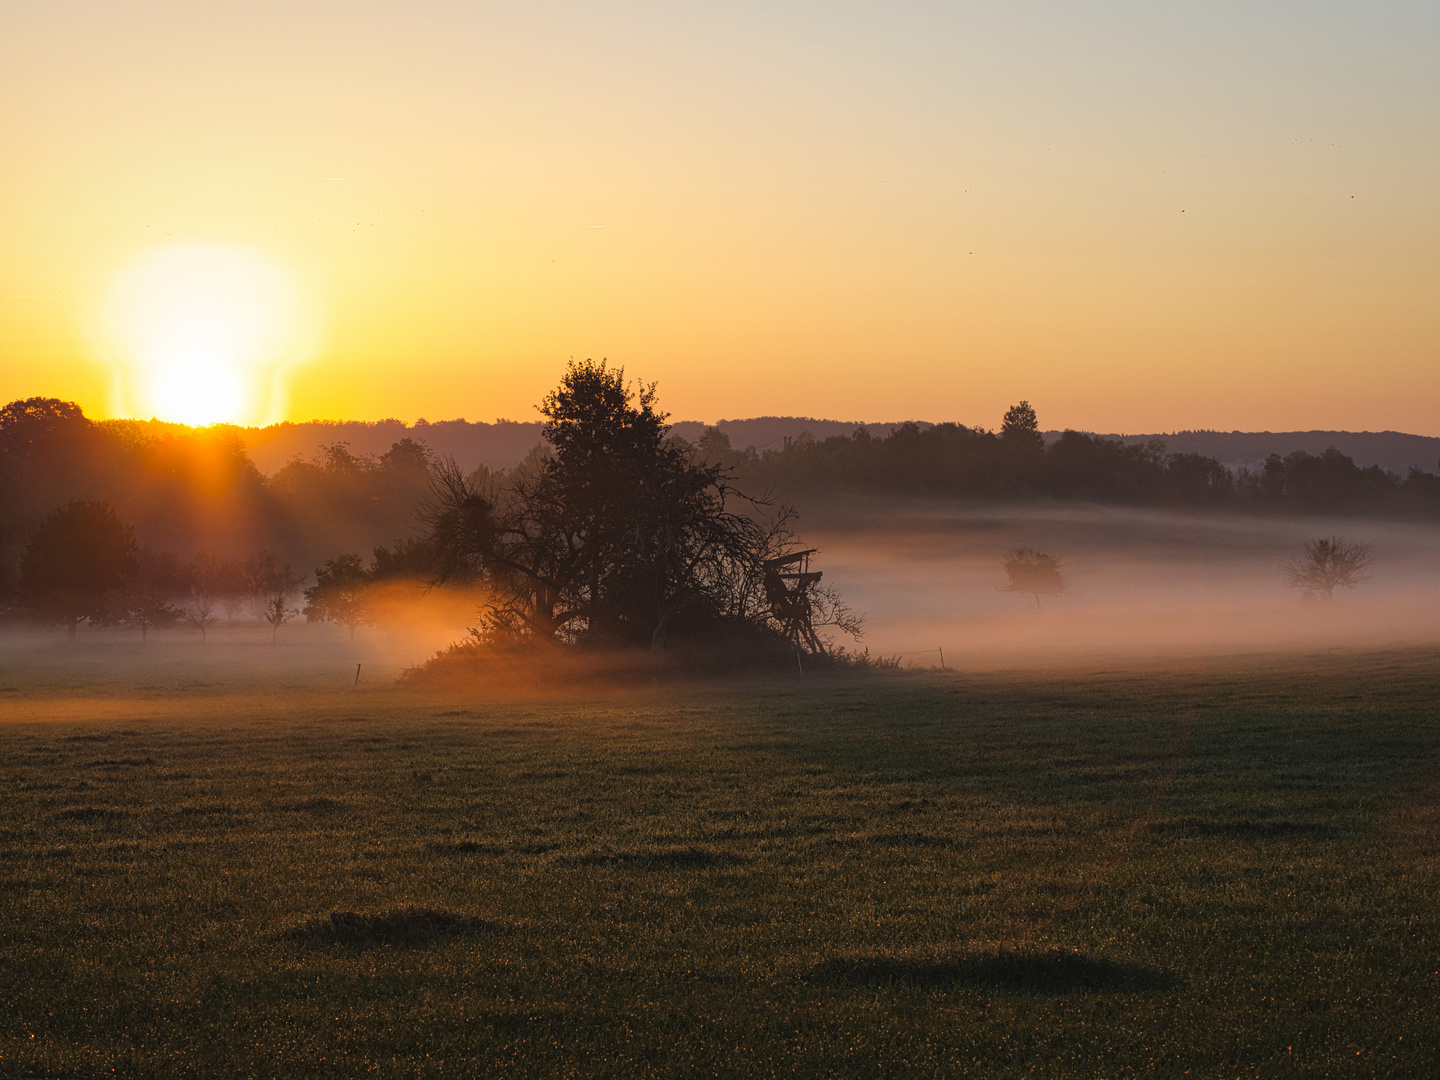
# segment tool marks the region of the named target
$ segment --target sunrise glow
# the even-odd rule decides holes
[[[276,418],[284,409],[286,370],[304,355],[310,334],[298,286],[292,273],[259,253],[245,248],[194,244],[157,248],[132,261],[115,279],[106,296],[101,322],[101,347],[116,367],[111,410],[117,415],[168,420],[198,425],[220,422],[261,423]]]

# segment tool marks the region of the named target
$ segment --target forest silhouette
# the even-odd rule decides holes
[[[1440,477],[1414,467],[1405,476],[1358,464],[1337,450],[1272,455],[1257,469],[1230,469],[1216,459],[1069,431],[1046,443],[1035,410],[1024,401],[1009,409],[996,432],[957,424],[903,425],[882,437],[863,427],[848,436],[790,438],[779,447],[738,449],[714,426],[690,443],[672,433],[650,387],[628,388],[620,370],[584,361],[542,405],[545,439],[514,467],[466,470],[407,436],[380,454],[361,454],[339,441],[263,475],[249,458],[241,429],[90,419],[73,403],[43,397],[13,402],[0,411],[0,609],[5,617],[65,625],[127,621],[143,631],[182,619],[203,632],[220,614],[246,608],[275,628],[299,614],[303,584],[306,616],[354,627],[374,621],[362,598],[377,584],[404,581],[486,588],[485,633],[616,643],[662,651],[676,627],[682,639],[704,621],[759,628],[784,601],[765,580],[764,564],[800,547],[790,533],[793,510],[863,493],[992,503],[1079,502],[1135,507],[1425,519],[1440,518]],[[65,574],[100,529],[118,550],[90,560],[93,572]],[[819,590],[822,620],[846,625],[847,614],[833,594]]]

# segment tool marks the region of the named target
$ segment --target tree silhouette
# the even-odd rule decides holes
[[[140,555],[133,528],[123,521],[107,502],[76,501],[51,510],[31,538],[21,559],[20,585],[23,608],[35,619],[44,623],[64,625],[72,641],[79,624],[88,619],[99,621],[113,615],[117,596],[135,580]]]
[[[1346,543],[1341,537],[1331,535],[1304,544],[1302,555],[1283,564],[1289,586],[1301,589],[1308,595],[1330,601],[1336,588],[1353,588],[1372,579],[1367,569],[1375,562],[1370,543]]]
[[[185,613],[170,605],[164,591],[152,585],[141,584],[132,587],[124,592],[118,600],[118,621],[141,630],[143,643],[147,641],[149,629],[173,626]]]
[[[329,560],[316,571],[316,584],[305,590],[306,605],[303,612],[308,622],[335,622],[347,627],[353,642],[356,626],[369,624],[371,620],[367,607],[367,595],[372,583],[372,573],[366,569],[359,555],[348,553]]]
[[[278,628],[300,612],[290,606],[290,599],[303,583],[288,564],[282,566],[273,552],[263,551],[245,561],[243,569],[247,592],[258,616],[272,627],[272,643],[278,640]]]
[[[1002,591],[1032,594],[1039,610],[1042,595],[1058,595],[1068,589],[1059,562],[1051,556],[1029,546],[1018,546],[1008,552],[1002,564],[1007,576],[1007,582],[1001,587]]]
[[[262,610],[262,617],[272,628],[272,644],[278,643],[278,628],[292,618],[299,614],[299,609],[289,606],[289,597],[298,588],[300,581],[292,576],[287,587],[279,588],[266,598]]]
[[[1002,441],[1009,445],[1044,451],[1044,438],[1039,428],[1037,413],[1028,401],[1023,400],[1008,409],[1003,418],[1000,434]]]
[[[202,644],[206,642],[208,627],[218,622],[220,617],[216,612],[214,601],[207,593],[196,591],[182,610],[182,616],[185,624],[202,632]]]
[[[540,405],[548,448],[504,475],[479,470],[468,477],[450,460],[435,468],[433,498],[423,517],[440,580],[469,580],[483,586],[489,596],[484,637],[638,645],[665,652],[677,620],[695,628],[702,624],[763,625],[767,619],[761,563],[780,554],[785,515],[767,524],[730,508],[737,503],[757,504],[736,491],[723,464],[707,461],[690,444],[670,437],[665,415],[657,409],[654,385],[628,386],[622,369],[589,360],[570,364],[559,386]]]

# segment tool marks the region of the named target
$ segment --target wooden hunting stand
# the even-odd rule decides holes
[[[815,632],[812,622],[812,596],[823,572],[809,570],[809,558],[819,549],[808,549],[767,560],[762,564],[766,597],[773,617],[780,623],[782,633],[797,646],[818,654],[826,652],[824,645]]]

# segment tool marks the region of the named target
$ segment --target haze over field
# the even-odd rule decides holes
[[[863,507],[863,515],[842,524],[829,512],[809,533],[825,551],[825,564],[854,606],[868,615],[865,643],[874,651],[903,653],[907,662],[935,664],[943,646],[947,663],[955,667],[1022,666],[1055,662],[1136,662],[1145,658],[1440,643],[1440,528],[1436,525],[1174,514],[1100,507],[1045,508],[949,507],[913,502]],[[1286,584],[1281,567],[1311,538],[1331,533],[1375,543],[1374,580],[1351,591],[1338,591],[1332,604],[1311,603]],[[1041,611],[1028,596],[1001,592],[1003,553],[1021,543],[1036,546],[1060,558],[1070,587],[1062,596],[1043,598]]]
[[[818,546],[825,576],[866,619],[860,643],[832,633],[835,643],[918,667],[946,666],[959,672],[1061,666],[1141,668],[1207,658],[1440,645],[1440,524],[1176,514],[1109,507],[966,507],[921,500],[890,501],[858,499],[827,506],[804,518],[806,539]],[[282,627],[273,646],[270,629],[248,617],[212,628],[208,644],[184,628],[153,632],[147,645],[134,630],[93,629],[71,644],[61,631],[9,631],[0,645],[4,679],[19,685],[199,686],[240,690],[249,685],[347,688],[361,662],[366,686],[387,682],[466,634],[478,622],[480,595],[397,587],[378,628],[360,628],[352,642],[342,627],[296,623]],[[1286,586],[1282,566],[1310,539],[1330,532],[1373,543],[1377,559],[1371,580],[1325,604]],[[1060,558],[1069,588],[1037,606],[1029,595],[1004,592],[1003,555],[1018,544],[1034,545]]]

